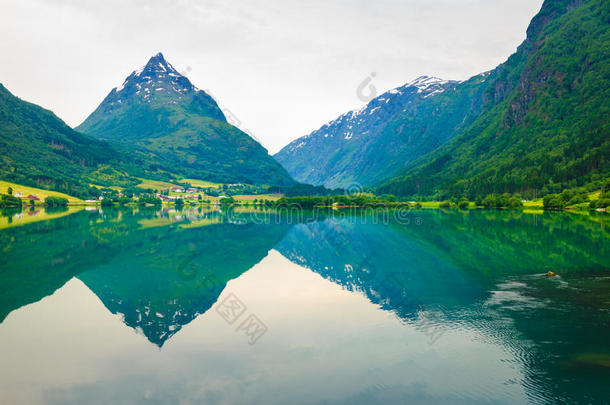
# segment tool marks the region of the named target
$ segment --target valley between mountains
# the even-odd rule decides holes
[[[360,109],[349,112],[292,142],[272,157],[259,142],[229,123],[216,101],[173,67],[161,52],[151,57],[144,66],[132,72],[119,87],[113,88],[95,110],[73,130],[51,112],[18,98],[0,84],[0,179],[15,184],[56,191],[85,200],[100,197],[96,189],[137,191],[139,186],[156,182],[160,187],[139,187],[157,194],[169,184],[187,188],[193,184],[185,179],[250,188],[247,192],[307,196],[342,194],[348,189],[409,201],[461,199],[471,200],[491,194],[517,195],[527,200],[572,190],[564,199],[566,204],[576,195],[599,192],[603,198],[610,175],[610,3],[603,0],[546,0],[527,29],[527,38],[506,61],[494,69],[462,81],[423,76],[381,94]],[[227,189],[217,188],[217,196]]]

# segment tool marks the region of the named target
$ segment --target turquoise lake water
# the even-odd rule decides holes
[[[0,404],[312,404],[547,404],[608,403],[610,372],[610,216],[561,213],[531,213],[481,210],[464,212],[429,210],[395,213],[358,212],[291,216],[270,212],[213,212],[195,208],[177,212],[172,210],[91,209],[36,222],[23,221],[30,213],[5,213],[11,222],[0,231]]]

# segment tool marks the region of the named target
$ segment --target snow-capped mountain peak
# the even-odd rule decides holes
[[[424,90],[432,86],[437,85],[442,85],[447,83],[450,81],[439,78],[425,75],[419,77],[412,81],[406,84],[406,86],[411,87],[416,87],[419,89]]]
[[[395,90],[399,91],[406,89],[413,88],[417,88],[417,93],[426,98],[430,97],[436,94],[444,92],[448,84],[457,84],[460,82],[446,80],[436,77],[424,75],[419,77],[412,81]]]
[[[134,106],[145,105],[147,109],[177,109],[199,114],[211,118],[226,122],[226,118],[217,104],[206,92],[199,89],[192,84],[188,78],[178,72],[165,58],[161,52],[151,57],[142,68],[132,71],[124,81],[121,86],[113,88],[102,102],[98,108],[104,116],[122,111],[126,113]]]
[[[146,65],[132,72],[125,80],[122,84],[114,89],[114,93],[127,93],[131,94],[142,95],[146,100],[150,100],[150,95],[159,92],[164,92],[176,95],[179,99],[184,95],[192,91],[199,91],[199,89],[192,84],[189,79],[178,72],[165,58],[162,53],[158,53],[149,59]]]
[[[153,74],[172,74],[179,75],[178,71],[168,62],[166,60],[161,52],[152,57],[145,66],[141,68],[134,72],[136,76],[146,75]]]
[[[366,137],[376,133],[378,127],[382,126],[396,114],[401,114],[405,109],[430,97],[443,92],[459,83],[430,76],[420,76],[414,80],[394,89],[388,91],[373,99],[366,105],[360,108],[343,114],[336,119],[327,123],[317,130],[292,142],[284,148],[284,153],[288,154],[295,153],[300,149],[306,148],[317,142],[326,142],[332,139],[339,139],[343,142],[351,142],[356,138]]]
[[[346,140],[350,140],[356,135],[365,135],[370,132],[370,127],[378,125],[403,109],[406,103],[412,102],[413,98],[427,98],[443,92],[451,85],[459,83],[430,76],[422,76],[402,86],[388,91],[372,100],[366,105],[361,108],[347,112],[333,121],[327,123],[318,130],[286,146],[294,150],[305,147],[309,139],[313,136],[333,137],[337,135]]]

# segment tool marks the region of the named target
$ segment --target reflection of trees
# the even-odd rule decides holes
[[[586,397],[590,403],[604,403],[606,394],[600,389],[610,377],[607,337],[610,333],[608,297],[609,283],[589,276],[606,273],[610,267],[610,249],[607,217],[552,213],[535,216],[518,212],[497,211],[451,212],[419,212],[421,225],[373,225],[371,220],[335,219],[295,226],[276,248],[291,261],[308,268],[349,290],[362,292],[372,302],[392,311],[403,320],[419,326],[422,312],[441,310],[440,323],[456,323],[478,331],[479,335],[502,346],[518,360],[517,366],[524,368],[525,380],[521,382],[533,402],[551,402],[562,397],[566,403],[577,403]],[[560,281],[540,276],[549,268],[564,276]],[[496,302],[504,293],[510,300]]]
[[[13,310],[49,295],[62,286],[71,278],[101,267],[109,272],[105,275],[96,270],[97,277],[83,275],[111,297],[115,294],[130,293],[127,276],[132,271],[150,283],[148,287],[165,282],[172,299],[179,298],[187,282],[189,289],[204,293],[207,286],[212,290],[247,270],[260,260],[286,232],[287,225],[263,225],[275,221],[259,221],[260,225],[251,222],[248,217],[239,223],[229,223],[226,215],[210,212],[169,212],[141,209],[137,212],[126,210],[85,211],[48,221],[42,221],[0,231],[0,243],[3,249],[0,265],[0,319],[2,320]],[[176,267],[183,256],[192,258],[189,271],[197,270],[195,280],[182,280]],[[142,222],[170,216],[174,218],[180,216],[181,220],[157,224],[160,226],[144,227]],[[202,282],[212,269],[217,283],[211,286]],[[121,266],[124,277],[112,276],[115,266]],[[105,284],[104,277],[115,278],[115,285],[112,289]],[[198,301],[199,310],[205,306],[203,301]],[[176,291],[169,288],[170,283],[176,284]],[[243,218],[236,214],[231,218]]]

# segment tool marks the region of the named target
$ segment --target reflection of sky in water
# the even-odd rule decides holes
[[[334,403],[374,403],[408,398],[436,402],[502,401],[511,402],[524,400],[518,362],[500,347],[477,339],[476,332],[458,328],[447,332],[433,345],[428,345],[426,334],[414,327],[406,327],[388,312],[382,311],[359,294],[354,295],[289,261],[273,250],[268,257],[240,278],[229,283],[219,300],[233,292],[269,327],[268,332],[253,346],[248,345],[246,336],[237,332],[214,311],[209,311],[186,326],[160,350],[122,324],[119,317],[111,315],[97,298],[78,280],[73,279],[51,297],[12,313],[2,325],[1,356],[7,364],[22,364],[16,369],[3,371],[2,390],[8,398],[24,394],[17,381],[28,384],[29,402],[78,403],[138,402],[233,403],[314,403],[324,400]],[[38,325],[33,334],[31,325]]]
[[[14,224],[0,232],[5,261],[0,263],[0,403],[122,403],[289,404],[516,403],[601,402],[610,373],[610,300],[608,233],[600,219],[547,213],[539,218],[512,212],[419,212],[420,225],[378,224],[336,218],[297,224],[257,224],[216,212],[105,211],[101,213],[81,211],[71,216],[61,211],[54,220]],[[231,325],[219,315],[218,307],[234,296],[244,309]],[[246,319],[258,319],[268,329],[252,346],[242,326]],[[562,275],[551,279],[542,275],[551,268]]]

